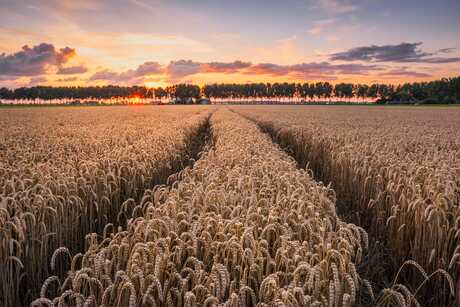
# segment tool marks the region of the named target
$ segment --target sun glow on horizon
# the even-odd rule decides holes
[[[165,87],[171,84],[169,84],[163,81],[145,81],[147,82],[143,82],[143,85],[148,88],[152,88]]]

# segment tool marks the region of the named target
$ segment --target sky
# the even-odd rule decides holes
[[[165,86],[182,82],[204,84],[219,82],[309,82],[398,83],[427,81],[444,77],[460,76],[460,1],[456,0],[255,0],[64,0],[0,0],[0,87],[15,87],[40,85],[69,86],[102,85],[109,84],[128,85]]]

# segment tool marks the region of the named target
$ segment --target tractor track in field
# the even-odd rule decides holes
[[[235,110],[230,110],[255,123],[261,131],[270,137],[272,141],[282,149],[297,162],[298,167],[303,169],[308,168],[313,171],[314,179],[326,185],[331,183],[332,187],[336,193],[336,206],[338,216],[345,222],[354,224],[365,229],[369,235],[369,248],[361,263],[357,268],[359,275],[370,281],[373,286],[376,296],[383,289],[391,286],[393,277],[396,273],[398,267],[391,255],[391,250],[386,246],[384,236],[370,232],[369,219],[365,218],[366,212],[351,212],[348,210],[350,203],[354,201],[352,197],[344,193],[341,189],[337,189],[340,182],[331,181],[327,176],[320,171],[324,165],[315,165],[305,158],[301,152],[302,144],[288,141],[282,138],[278,133],[278,131],[271,122],[260,122]],[[367,291],[360,291],[360,296],[354,306],[373,306],[372,299],[367,295]],[[295,138],[288,138],[291,140]]]

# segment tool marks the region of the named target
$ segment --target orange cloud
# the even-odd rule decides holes
[[[0,55],[0,75],[9,76],[13,79],[23,76],[35,76],[48,73],[49,69],[52,67],[60,67],[76,55],[75,49],[68,47],[62,48],[58,50],[51,44],[42,43],[33,47],[23,46],[21,51],[15,53],[10,55]]]

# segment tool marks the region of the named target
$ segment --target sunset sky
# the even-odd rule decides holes
[[[109,0],[0,0],[0,86],[12,87],[40,85],[101,85],[105,84],[161,86],[182,82],[202,84],[216,82],[274,82],[278,81],[381,82],[425,81],[443,77],[460,76],[460,0],[287,0],[283,1],[265,0]]]

